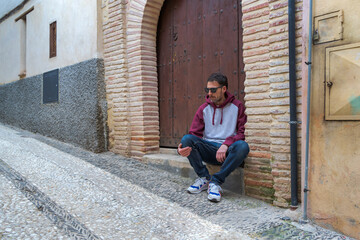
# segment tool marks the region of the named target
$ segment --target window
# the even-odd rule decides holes
[[[56,21],[50,24],[50,45],[49,43],[50,47],[50,58],[55,57],[56,57]]]

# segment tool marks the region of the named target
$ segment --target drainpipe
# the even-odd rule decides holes
[[[309,134],[310,112],[310,108],[311,80],[311,72],[312,50],[312,20],[313,2],[314,1],[310,0],[309,5],[309,27],[308,32],[309,30],[308,52],[308,62],[304,62],[308,65],[308,79],[307,100],[307,110],[306,131],[306,137],[305,158],[305,165],[304,188],[303,219],[305,221],[307,221],[307,194],[309,190],[308,187],[308,166],[309,144]]]
[[[295,0],[288,0],[288,26],[289,60],[289,77],[290,99],[290,129],[291,163],[291,208],[296,210],[298,203],[298,186],[297,182],[298,178],[297,163],[297,111],[296,107],[297,103],[296,98],[296,52],[295,17]]]

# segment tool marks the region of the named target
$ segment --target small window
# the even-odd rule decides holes
[[[56,30],[57,32],[56,27],[56,21],[50,24],[50,58],[55,57],[56,57]]]

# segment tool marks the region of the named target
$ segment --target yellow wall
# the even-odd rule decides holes
[[[356,0],[331,1],[327,0],[318,0],[314,2],[314,9],[313,16],[317,16],[339,10],[343,10],[344,15],[343,32],[343,40],[335,41],[321,44],[313,45],[311,109],[310,132],[309,197],[309,217],[328,228],[332,228],[347,235],[360,239],[360,121],[350,121],[340,120],[325,121],[325,89],[327,88],[324,83],[325,78],[326,48],[360,42],[360,26],[359,28],[360,16],[358,13],[360,9],[360,1]],[[346,80],[346,73],[344,73],[344,80]],[[343,70],[340,66],[339,71]]]

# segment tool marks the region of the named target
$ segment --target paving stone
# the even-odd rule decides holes
[[[0,209],[0,239],[4,240],[7,239],[59,239],[59,237],[64,235],[66,236],[64,232],[58,228],[53,226],[46,217],[46,216],[37,210],[35,206],[0,172],[0,200],[2,203]],[[62,239],[70,239],[66,237]]]
[[[324,229],[312,224],[306,227],[282,219],[285,215],[285,209],[277,208],[258,200],[225,190],[222,201],[216,204],[208,201],[206,192],[190,196],[185,190],[194,181],[148,165],[132,159],[122,157],[109,152],[97,154],[42,136],[0,124],[0,188],[17,193],[5,195],[0,191],[1,211],[8,210],[0,214],[0,239],[7,239],[349,239],[340,234]]]

